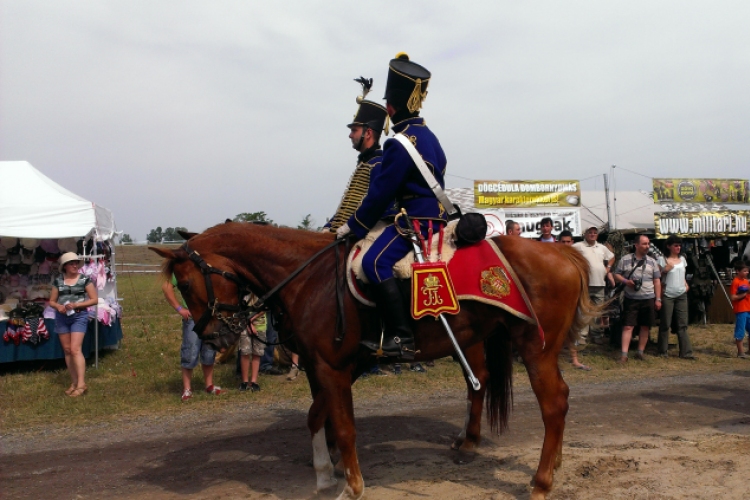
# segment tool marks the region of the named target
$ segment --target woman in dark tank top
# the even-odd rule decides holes
[[[64,393],[71,397],[77,397],[85,394],[88,388],[85,382],[85,372],[86,362],[81,349],[88,323],[88,313],[87,308],[96,304],[98,299],[96,287],[89,278],[78,273],[79,260],[77,254],[69,252],[62,255],[59,262],[61,274],[56,278],[50,296],[50,306],[56,310],[55,329],[64,351],[66,364],[70,373],[72,382],[69,388]]]

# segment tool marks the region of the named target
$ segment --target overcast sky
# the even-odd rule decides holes
[[[67,188],[113,211],[119,228],[141,242],[152,227],[183,226],[197,231],[242,212],[265,211],[275,222],[295,226],[309,212],[320,226],[333,213],[357,159],[345,127],[355,112],[359,87],[352,79],[361,75],[376,80],[371,99],[382,98],[389,59],[402,50],[433,73],[423,115],[444,146],[448,160],[447,187],[471,187],[472,180],[583,179],[607,173],[612,164],[650,177],[748,177],[750,137],[750,4],[746,1],[566,1],[404,2],[310,1],[35,1],[0,0],[0,160],[25,160]],[[651,190],[648,178],[618,170],[617,188]],[[584,190],[602,186],[598,177],[582,182]]]

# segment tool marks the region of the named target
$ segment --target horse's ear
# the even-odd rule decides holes
[[[197,235],[198,233],[180,230],[175,231],[183,238],[186,240],[188,240]]]
[[[166,259],[175,259],[176,256],[173,250],[167,248],[161,247],[156,247],[148,246],[148,249],[156,253],[162,257]]]

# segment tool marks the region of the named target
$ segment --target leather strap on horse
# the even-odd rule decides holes
[[[204,278],[208,302],[208,306],[204,313],[196,323],[194,330],[201,338],[215,338],[220,335],[216,333],[204,336],[202,333],[210,320],[217,312],[224,311],[233,312],[233,318],[237,320],[239,329],[241,321],[236,314],[244,311],[241,305],[243,297],[243,291],[249,291],[241,278],[234,274],[216,268],[207,263],[200,255],[197,251],[190,249],[187,242],[183,246],[190,260],[194,262],[200,268]],[[211,274],[217,274],[237,284],[238,288],[238,305],[217,303],[212,283],[210,277]]]
[[[339,270],[340,264],[339,246],[335,246],[335,250],[336,268],[335,266],[336,282],[336,304],[337,308],[336,327],[337,334],[335,338],[336,342],[342,342],[346,331],[345,324],[345,312],[343,300],[346,286],[346,279],[341,279],[346,272],[346,265],[344,265],[343,273]],[[348,243],[349,238],[343,238],[347,242],[345,255],[348,254],[350,247]]]
[[[188,256],[200,269],[204,276],[208,302],[206,311],[196,323],[194,330],[201,339],[219,338],[220,332],[207,335],[202,334],[211,319],[216,316],[230,328],[238,333],[247,327],[249,312],[267,307],[268,300],[293,279],[306,267],[321,255],[332,247],[336,247],[337,310],[337,330],[345,333],[345,326],[343,302],[343,296],[339,284],[339,259],[338,244],[346,241],[348,238],[335,240],[317,252],[283,280],[255,302],[252,309],[242,306],[244,296],[252,292],[245,282],[237,275],[216,268],[207,263],[198,252],[190,249],[187,242],[182,246]],[[238,290],[238,301],[237,305],[217,303],[210,277],[211,274],[217,274],[237,284]],[[235,313],[228,319],[216,312],[226,311]],[[343,333],[336,337],[337,342],[343,340]]]
[[[343,294],[346,292],[341,288],[346,286],[346,280],[341,280],[341,272],[339,271],[340,259],[338,244],[347,242],[346,250],[350,249],[348,243],[349,237],[344,238],[338,239],[327,245],[317,252],[302,264],[294,271],[278,284],[261,297],[256,303],[257,307],[262,307],[268,300],[306,268],[310,264],[329,249],[335,246],[336,270],[336,296],[337,316],[336,323],[337,335],[334,339],[338,342],[343,341],[344,334],[346,330],[345,325],[345,315],[343,301]],[[344,273],[346,268],[344,267]]]
[[[343,242],[346,238],[337,239],[320,250],[302,264],[288,276],[259,299],[257,303],[260,306],[264,305],[266,301],[274,295],[294,278],[312,262],[315,260],[326,251],[335,246]]]

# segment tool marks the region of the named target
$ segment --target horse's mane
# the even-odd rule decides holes
[[[187,241],[187,245],[198,244],[203,240],[209,239],[221,242],[215,251],[221,254],[221,244],[228,245],[251,238],[264,244],[270,245],[279,242],[287,243],[284,248],[291,249],[310,246],[320,246],[326,242],[332,241],[333,233],[321,233],[313,231],[268,225],[264,225],[242,222],[227,222],[218,224],[207,229],[203,232],[195,235]],[[163,263],[161,272],[165,279],[171,279],[173,272],[176,263],[187,258],[184,249],[180,248],[175,251],[175,258],[166,258]]]

